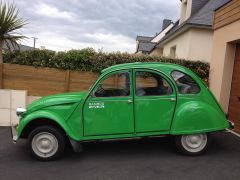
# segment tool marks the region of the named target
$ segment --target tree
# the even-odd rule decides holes
[[[19,47],[18,43],[17,42],[22,39],[25,38],[19,31],[21,28],[27,24],[26,20],[25,20],[20,17],[19,16],[19,11],[13,3],[5,3],[4,1],[0,1],[0,64],[3,63],[3,48],[4,42],[9,49],[10,49],[10,46],[14,47]]]

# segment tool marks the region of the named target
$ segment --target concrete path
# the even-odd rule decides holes
[[[177,153],[171,138],[164,138],[147,140],[95,143],[90,143],[84,144],[84,153],[74,153],[69,148],[62,159],[52,162],[38,162],[31,158],[26,150],[26,141],[22,140],[15,145],[11,143],[10,128],[0,128],[0,179],[3,180],[56,180],[62,180],[66,179],[71,180],[90,180],[94,179],[103,180],[113,180],[117,179],[122,180],[140,180],[144,179],[151,180],[169,179],[200,180],[214,179],[221,180],[240,180],[240,138],[229,133],[218,133],[214,135],[212,145],[207,153],[201,156],[195,157],[191,157],[183,156]]]

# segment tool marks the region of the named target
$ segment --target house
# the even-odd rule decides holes
[[[18,44],[19,46],[18,48],[17,46],[15,47],[11,45],[13,44],[9,43],[8,42],[8,46],[6,42],[4,42],[3,49],[5,51],[10,51],[8,50],[13,51],[17,50],[22,51],[30,51],[35,49],[32,47],[20,44]]]
[[[230,0],[181,0],[181,11],[180,18],[177,22],[171,23],[171,27],[165,34],[165,35],[159,38],[157,42],[151,41],[157,36],[155,36],[147,41],[139,41],[137,52],[141,52],[146,54],[171,57],[172,58],[179,58],[191,60],[199,60],[203,61],[210,62],[211,58],[213,36],[213,32],[212,28],[213,24],[213,18],[214,10]],[[137,42],[138,44],[138,37]]]
[[[229,119],[234,121],[236,131],[240,134],[240,30],[240,0],[232,0],[215,10],[214,21],[213,30],[214,28],[212,45],[213,44],[211,60],[210,81],[210,88],[222,106],[225,112],[229,114]]]
[[[164,19],[163,21],[162,28],[161,32],[157,33],[154,37],[138,36],[137,35],[136,42],[137,46],[136,49],[136,53],[148,54],[151,53],[157,44],[171,29],[174,25],[174,24],[171,20],[167,19]]]

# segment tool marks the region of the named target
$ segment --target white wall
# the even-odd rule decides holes
[[[27,93],[26,91],[16,90],[10,90],[0,89],[0,126],[8,126],[12,124],[13,125],[18,123],[18,118],[16,115],[16,111],[15,111],[17,107],[25,107],[26,105],[26,99]]]
[[[213,40],[213,31],[208,29],[199,29],[193,28],[195,29],[191,29],[190,33],[190,37],[188,59],[193,60],[199,60],[209,62],[211,61],[212,46]]]
[[[191,15],[192,5],[192,0],[182,0],[181,7],[180,21],[180,25],[181,24],[187,20]]]
[[[27,91],[23,90],[14,90],[0,89],[0,126],[7,126],[14,125],[18,124],[19,120],[19,119],[16,114],[16,108],[21,107],[25,108],[27,104],[31,103],[34,100],[39,98],[40,97],[31,96],[27,96]]]
[[[163,56],[170,57],[170,52],[172,47],[175,46],[176,46],[176,58],[187,58],[189,53],[190,37],[191,39],[190,35],[191,35],[190,31],[186,31],[186,32],[173,39],[164,45],[163,50]]]
[[[189,30],[188,30],[174,38],[168,42],[163,45],[163,47],[156,48],[151,54],[157,55],[161,56],[159,48],[163,48],[163,56],[168,57],[170,57],[170,52],[172,47],[176,46],[176,58],[178,58],[190,60],[194,61],[198,60],[208,62],[212,61],[211,60],[211,56],[213,37],[213,31],[210,29],[201,29],[193,28]]]

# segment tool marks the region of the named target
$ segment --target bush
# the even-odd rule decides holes
[[[84,49],[78,50],[72,50],[65,52],[56,52],[48,50],[40,50],[20,52],[9,52],[4,54],[4,62],[9,63],[39,67],[46,67],[62,69],[66,70],[67,69],[71,70],[100,72],[103,69],[110,66],[123,63],[138,62],[164,62],[178,64],[186,67],[190,69],[196,73],[206,82],[208,81],[209,73],[209,64],[204,62],[198,61],[192,61],[181,59],[174,59],[155,56],[143,55],[124,53],[116,52],[118,53],[106,53],[101,51],[97,52],[94,49],[88,48]]]

